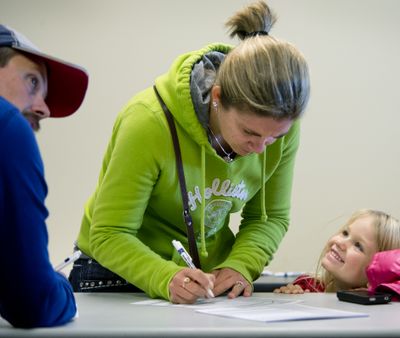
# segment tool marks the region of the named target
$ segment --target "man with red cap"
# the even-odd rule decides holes
[[[45,221],[49,214],[44,204],[47,193],[47,187],[44,176],[43,164],[33,130],[39,130],[41,119],[48,117],[63,117],[73,114],[80,106],[84,98],[88,83],[88,75],[84,69],[42,53],[25,37],[9,27],[0,24],[0,267],[1,271],[0,286],[0,315],[15,327],[41,327],[61,325],[72,319],[76,314],[76,305],[71,286],[65,277],[54,270],[50,263],[48,251],[48,236]]]

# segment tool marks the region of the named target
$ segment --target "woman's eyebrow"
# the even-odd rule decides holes
[[[245,129],[247,133],[252,135],[255,136],[260,137],[262,136],[258,133],[250,129],[246,128]],[[276,139],[281,138],[287,134],[289,132],[285,132],[281,134],[275,137],[276,136],[271,136]]]

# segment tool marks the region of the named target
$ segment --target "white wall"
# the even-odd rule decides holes
[[[399,188],[398,172],[400,165],[398,130],[400,123],[398,98],[400,73],[399,60],[400,0],[272,0],[268,2],[280,18],[271,33],[296,45],[308,58],[312,79],[312,94],[309,108],[303,120],[303,134],[296,167],[291,227],[270,267],[273,270],[311,270],[327,238],[353,210],[363,207],[383,209],[400,217],[398,192]],[[106,1],[102,0],[0,0],[0,22],[9,25],[22,32],[46,52],[85,66],[90,73],[90,84],[86,100],[77,114],[67,119],[46,120],[38,137],[45,163],[49,192],[47,203],[51,215],[48,220],[51,259],[55,264],[70,253],[79,228],[84,202],[94,189],[102,158],[116,114],[134,93],[152,84],[156,76],[165,72],[177,55],[215,41],[232,42],[225,33],[223,21],[248,2],[243,0],[149,0],[145,1],[125,0]],[[232,227],[238,221],[234,216]]]

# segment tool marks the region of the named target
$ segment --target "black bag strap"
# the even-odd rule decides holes
[[[187,235],[189,246],[189,252],[196,267],[200,269],[201,266],[196,243],[194,233],[192,219],[189,209],[187,192],[182,162],[182,158],[180,148],[179,141],[173,116],[159,94],[155,86],[153,86],[155,92],[159,102],[166,116],[170,130],[173,142],[175,153],[176,163],[180,185],[182,199],[183,205],[183,216],[187,229]]]

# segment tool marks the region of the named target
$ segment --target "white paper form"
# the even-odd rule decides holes
[[[224,297],[219,297],[209,300],[201,300],[191,305],[175,304],[162,300],[148,300],[131,303],[137,305],[150,305],[161,306],[184,307],[195,311],[201,313],[226,317],[265,322],[304,320],[319,319],[340,318],[368,317],[368,314],[345,311],[327,308],[315,307],[301,304],[301,300],[291,300],[275,298],[257,298],[253,297],[245,298],[228,299]]]
[[[248,297],[250,298],[241,297],[233,299],[229,299],[225,297],[215,297],[217,298],[205,299],[199,299],[196,303],[192,304],[173,304],[168,301],[157,299],[148,299],[141,301],[133,302],[130,304],[141,305],[170,306],[175,307],[182,307],[189,308],[195,310],[216,309],[214,310],[221,309],[232,308],[234,309],[242,307],[256,306],[268,306],[272,304],[280,304],[297,303],[302,301],[300,300],[276,299],[264,298]]]

